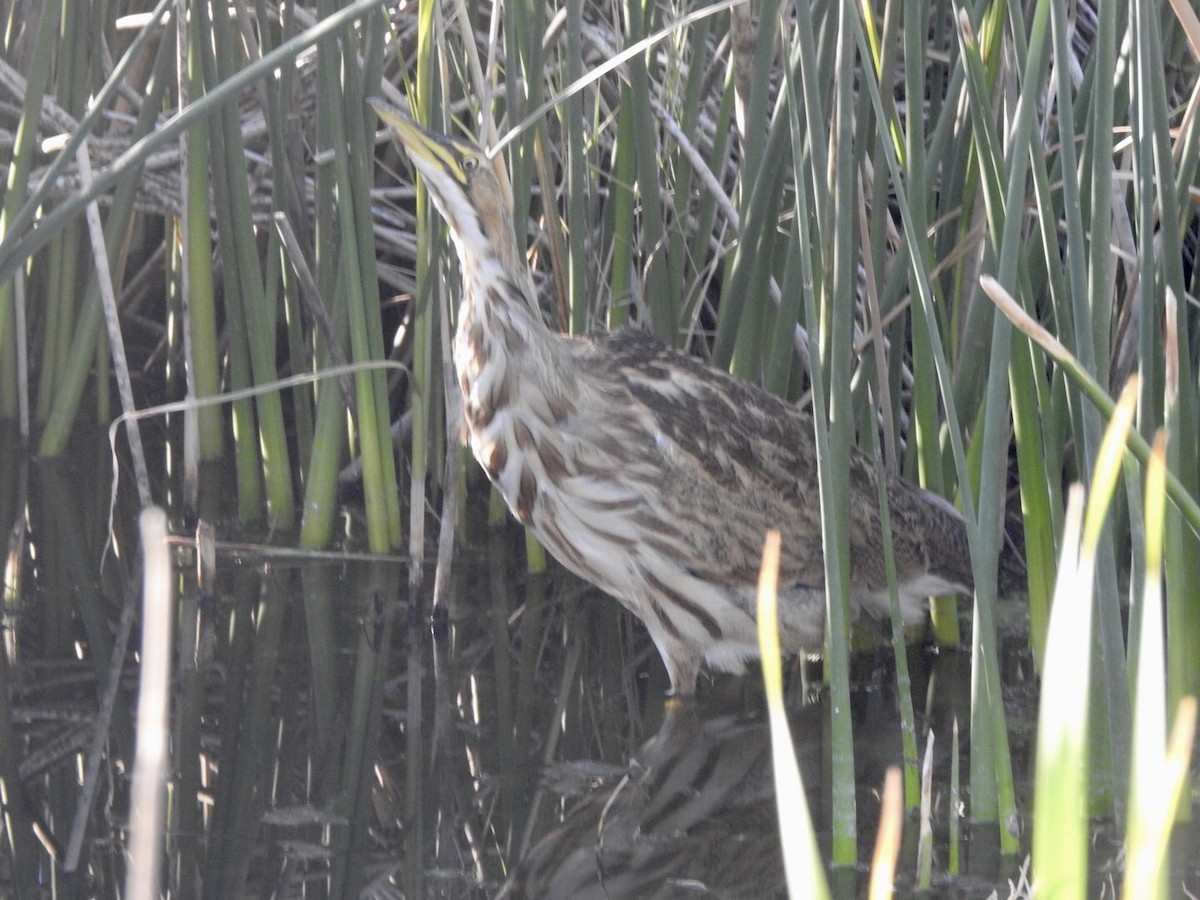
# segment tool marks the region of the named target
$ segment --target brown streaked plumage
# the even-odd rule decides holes
[[[530,527],[561,564],[611,594],[644,621],[663,658],[675,693],[692,694],[701,663],[736,672],[756,653],[755,587],[763,538],[769,527],[783,532],[779,612],[782,644],[789,651],[820,650],[824,625],[824,566],[812,421],[783,400],[749,383],[714,369],[632,329],[578,339],[553,333],[541,321],[529,272],[516,243],[507,195],[484,152],[468,142],[430,133],[378,99],[372,105],[406,149],[450,227],[463,270],[463,293],[453,351],[472,451],[519,520]],[[920,618],[927,595],[972,591],[966,525],[947,501],[890,475],[887,484],[899,588],[906,622]],[[889,607],[874,465],[857,451],[850,458],[851,601],[855,612],[885,613]]]

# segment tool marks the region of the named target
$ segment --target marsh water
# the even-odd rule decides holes
[[[172,897],[769,897],[785,895],[764,702],[758,675],[705,677],[693,703],[667,704],[665,672],[642,627],[615,603],[552,565],[542,574],[527,573],[525,536],[508,518],[490,526],[477,498],[451,568],[437,572],[432,546],[419,586],[412,587],[407,559],[363,561],[296,553],[294,536],[256,532],[218,520],[215,577],[204,590],[196,581],[191,522],[172,520],[179,533],[166,886]],[[118,668],[110,663],[123,612],[139,603],[133,504],[122,492],[109,529],[108,447],[99,441],[64,463],[32,464],[10,454],[0,498],[7,521],[27,524],[12,536],[6,638],[3,754],[20,773],[20,791],[8,790],[0,894],[9,897],[122,895],[139,637],[136,626]],[[889,651],[858,654],[852,698],[859,834],[864,866],[833,878],[838,896],[862,895],[885,770],[901,760],[900,727]],[[935,873],[949,871],[949,822],[962,805],[951,795],[951,731],[969,716],[969,662],[965,653],[915,646],[910,655],[920,746],[933,730]],[[789,670],[790,725],[818,833],[828,849],[827,711],[817,663],[798,661]],[[1021,860],[997,856],[995,838],[964,823],[958,874],[935,876],[936,896],[1007,897],[1021,876]],[[1035,692],[1018,617],[1006,630],[1003,672],[1017,778],[1029,779]],[[913,893],[916,842],[908,836],[900,856],[899,895]],[[95,735],[111,671],[119,674],[107,732]],[[82,806],[87,824],[69,872],[70,836]],[[352,499],[347,506],[343,555],[357,549]],[[89,759],[96,771],[89,796],[85,788]]]

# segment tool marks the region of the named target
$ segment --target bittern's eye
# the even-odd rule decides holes
[[[468,156],[463,159],[462,165],[464,172],[468,174],[472,173],[478,166],[478,161],[476,157],[472,156]]]

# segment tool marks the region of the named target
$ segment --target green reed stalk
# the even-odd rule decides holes
[[[750,379],[758,377],[763,311],[768,302],[765,290],[773,253],[778,206],[782,196],[778,182],[778,172],[787,150],[787,142],[792,132],[785,117],[779,116],[769,126],[770,147],[759,154],[764,158],[757,169],[750,169],[744,160],[739,174],[738,212],[740,223],[736,250],[726,259],[721,301],[713,344],[713,364]],[[747,141],[762,142],[760,130],[756,129],[753,137],[747,135]]]
[[[542,21],[543,7],[524,0],[503,4],[504,26],[504,59],[514,61],[518,69],[506,77],[505,112],[511,121],[522,121],[527,113],[537,105],[534,97],[539,96],[542,89],[540,70],[532,71],[526,69],[532,53],[541,53],[529,49],[535,23]],[[528,129],[514,139],[508,154],[509,170],[514,212],[514,224],[519,248],[527,246],[531,236],[528,232],[532,184],[535,174],[533,159],[534,130]],[[469,45],[463,48],[468,55],[477,51]]]
[[[751,380],[760,381],[772,339],[771,325],[776,323],[778,339],[790,349],[794,321],[777,320],[777,309],[772,305],[770,284],[787,248],[779,236],[778,211],[788,189],[784,176],[791,129],[786,107],[780,97],[773,112],[769,109],[771,73],[778,49],[779,3],[772,0],[755,9],[756,25],[747,10],[731,10],[731,64],[736,103],[740,103],[742,115],[737,124],[742,154],[738,198],[741,227],[737,249],[733,253],[718,319],[718,331],[714,344],[714,357],[721,359],[730,341],[733,353],[728,362],[729,370]],[[786,385],[785,372],[777,372],[775,378]]]
[[[764,347],[769,343],[765,325],[775,317],[768,290],[776,255],[780,250],[777,232],[779,206],[784,193],[780,178],[788,152],[791,130],[784,108],[780,107],[766,127],[766,138],[755,138],[763,144],[757,169],[743,169],[739,212],[741,227],[737,247],[728,266],[714,344],[714,363],[723,364],[724,353],[731,352],[727,364],[731,372],[752,380],[758,380],[762,368]]]
[[[1200,556],[1200,535],[1185,525],[1183,513],[1176,505],[1168,507],[1165,548],[1167,597],[1167,667],[1168,705],[1174,710],[1185,696],[1200,696],[1200,595],[1200,585],[1195,577],[1195,562]],[[1190,450],[1198,445],[1196,422],[1200,412],[1194,377],[1180,377],[1176,385],[1168,385],[1163,426],[1171,430],[1174,439],[1167,448],[1167,461],[1170,471],[1178,473],[1181,484],[1191,497],[1200,496],[1196,483],[1196,455]],[[1177,341],[1172,349],[1177,348],[1175,371],[1181,374],[1195,371],[1188,362],[1186,329],[1167,328],[1167,339]],[[1180,815],[1190,819],[1191,809],[1185,803]],[[1177,391],[1173,403],[1171,396],[1173,386]],[[1174,309],[1174,297],[1169,295],[1168,300]],[[1167,318],[1173,321],[1175,313],[1171,312]]]
[[[375,361],[384,357],[370,213],[371,170],[363,161],[370,158],[373,142],[367,141],[363,113],[363,92],[351,60],[337,60],[335,43],[329,40],[323,48],[317,65],[322,94],[318,113],[327,119],[324,130],[333,148],[339,236],[339,285],[348,314],[351,355],[354,362]],[[401,530],[387,396],[387,373],[379,369],[360,373],[355,378],[357,435],[362,453],[368,544],[372,552],[383,553],[400,544]]]
[[[1088,108],[1089,129],[1078,164],[1074,142],[1064,133],[1060,142],[1065,246],[1045,254],[1067,259],[1067,295],[1061,298],[1068,304],[1055,310],[1061,334],[1075,352],[1084,371],[1102,383],[1109,381],[1107,336],[1111,333],[1109,310],[1111,251],[1107,243],[1112,212],[1113,78],[1104,74],[1095,81]],[[1104,533],[1097,548],[1098,639],[1102,645],[1104,665],[1095,669],[1095,676],[1104,680],[1104,689],[1093,694],[1096,703],[1103,703],[1104,715],[1095,717],[1097,725],[1109,729],[1103,739],[1108,751],[1094,757],[1095,800],[1104,807],[1114,807],[1118,813],[1125,793],[1121,786],[1128,774],[1129,695],[1121,630],[1114,549],[1111,532]],[[1071,392],[1068,396],[1077,451],[1076,456],[1080,475],[1089,475],[1100,444],[1101,424],[1097,411]],[[1069,59],[1069,24],[1065,4],[1059,0],[1050,7],[1055,56],[1058,61]],[[1073,122],[1073,88],[1061,64],[1055,66],[1061,122]],[[1111,62],[1115,32],[1102,23],[1092,52],[1096,72],[1106,59]]]
[[[51,3],[42,6],[29,72],[26,80],[24,102],[7,175],[5,196],[0,214],[0,242],[7,243],[16,216],[25,201],[35,153],[41,115],[42,99],[49,85],[58,31],[60,5]],[[0,282],[0,419],[15,421],[18,416],[18,384],[13,281],[5,277]]]
[[[347,446],[347,399],[353,393],[331,382],[317,384],[315,416],[305,478],[304,510],[299,537],[300,546],[312,548],[325,547],[332,538],[337,504],[337,477]],[[319,300],[324,297],[333,332],[327,336],[319,332],[314,337],[314,367],[323,369],[345,355],[349,316],[344,293],[340,288],[340,257],[332,251],[338,244],[335,173],[332,166],[319,166],[314,177],[314,211],[310,225],[314,258],[314,279]],[[330,147],[336,138],[326,133],[329,117],[320,111],[317,117],[317,139],[323,147]],[[329,661],[310,643],[315,680]],[[329,102],[327,89],[317,94],[318,104]],[[292,344],[293,355],[300,353],[300,345]],[[328,718],[320,720],[328,726]]]
[[[842,4],[835,34],[839,64],[834,76],[837,97],[833,122],[825,123],[816,87],[819,76],[812,65],[817,56],[811,51],[813,24],[806,8],[799,7],[791,56],[798,65],[784,75],[796,195],[795,204],[801,266],[804,300],[809,346],[815,440],[817,446],[827,595],[826,662],[831,694],[831,718],[833,863],[837,866],[851,865],[857,857],[852,733],[849,717],[838,713],[849,708],[848,594],[849,568],[846,510],[850,432],[849,355],[852,305],[844,300],[855,295],[853,210],[855,193],[851,136],[853,29],[848,6]],[[825,185],[825,169],[818,164],[828,153],[838,160],[831,185]],[[809,253],[812,246],[819,248],[818,263]],[[801,120],[801,88],[806,99]],[[792,73],[798,70],[801,81],[797,86]],[[817,202],[809,200],[810,183]],[[821,295],[820,311],[815,296]]]
[[[1165,569],[1168,592],[1167,701],[1171,709],[1178,709],[1185,697],[1200,695],[1200,593],[1200,586],[1194,577],[1194,560],[1200,556],[1200,535],[1184,526],[1182,512],[1173,506],[1167,510]],[[1169,361],[1165,371],[1164,424],[1176,436],[1167,449],[1167,464],[1178,476],[1191,497],[1200,496],[1200,464],[1188,449],[1196,446],[1200,438],[1197,420],[1200,415],[1200,405],[1187,329],[1178,327],[1178,287],[1168,286],[1165,307],[1164,349]],[[1195,171],[1194,148],[1200,139],[1200,131],[1194,121],[1178,143],[1184,145],[1176,183],[1181,206]],[[1179,818],[1192,818],[1191,805],[1183,804],[1178,807]],[[1174,231],[1172,223],[1178,221],[1164,209],[1165,230]],[[1168,281],[1175,281],[1176,267],[1172,264]],[[1170,160],[1162,159],[1160,165],[1169,167]],[[1159,128],[1160,139],[1165,137]]]
[[[307,334],[301,311],[301,300],[320,304],[329,316],[310,270],[316,257],[313,222],[298,174],[302,165],[298,152],[304,141],[303,123],[285,113],[296,94],[298,77],[293,66],[282,66],[263,82],[260,94],[264,97],[272,168],[277,175],[272,182],[272,206],[276,230],[285,244],[282,273],[282,304],[291,369],[296,370],[308,365],[314,355],[313,343],[329,339],[322,328],[317,330],[321,337]],[[297,459],[311,461],[314,443],[315,398],[311,390],[298,390],[291,393],[291,424],[294,429]],[[282,9],[279,37],[284,38],[296,31],[296,6],[290,5]],[[269,55],[277,48],[275,28],[261,28],[257,33],[261,53]],[[302,521],[329,517],[326,506],[304,507]],[[258,22],[272,21],[266,0],[254,0]],[[310,462],[302,462],[300,475],[307,496],[309,489]],[[334,353],[337,363],[346,363],[345,353]],[[330,494],[330,485],[320,485],[319,491]]]
[[[317,394],[316,415],[305,483],[304,508],[299,537],[299,546],[310,548],[327,547],[332,537],[332,530],[337,502],[337,478],[346,445],[345,427],[346,409],[342,394],[335,383],[327,382],[319,387]],[[329,364],[329,353],[323,346],[319,346],[315,357],[319,366]],[[339,304],[337,326],[344,331],[346,315],[344,308]]]
[[[45,293],[47,301],[43,309],[41,354],[33,415],[34,423],[41,424],[46,420],[62,374],[68,367],[72,333],[72,325],[79,310],[81,274],[79,270],[82,231],[78,225],[73,223],[65,229],[49,248],[48,260],[49,278]]]
[[[992,736],[973,744],[972,762],[973,790],[972,816],[977,820],[998,822],[1001,806],[1009,810],[1011,802],[1011,776],[1006,743],[1001,733],[1003,709],[999,702],[999,683],[994,653],[988,654],[986,642],[977,644],[974,671],[977,682],[977,696],[990,699],[990,706],[981,702],[975,711]],[[930,358],[935,366],[945,405],[949,440],[960,482],[965,485],[967,469],[949,371],[938,330],[934,327],[935,315],[932,293],[926,270],[925,260],[920,250],[922,243],[909,216],[910,207],[893,149],[887,142],[883,142],[886,160],[896,187],[896,202],[900,209],[908,250],[908,260],[916,275],[915,284],[929,341]],[[974,557],[979,553],[974,548],[978,539],[972,491],[966,490],[961,495]],[[878,116],[882,117],[878,88],[868,67],[862,71],[863,80]],[[859,37],[864,46],[862,53],[866,54],[865,39]],[[981,563],[976,561],[977,572],[982,569]],[[1002,839],[1006,842],[1013,840],[1010,836]],[[982,631],[989,631],[985,622]],[[997,783],[997,772],[1002,775]]]
[[[909,811],[918,809],[921,799],[921,781],[916,737],[917,733],[911,689],[911,680],[907,652],[907,641],[897,585],[893,537],[887,493],[886,474],[882,458],[874,445],[873,430],[866,430],[869,444],[863,448],[874,453],[882,532],[882,542],[891,609],[891,638],[896,669],[897,693],[903,754],[904,808]]]
[[[763,387],[783,397],[788,396],[792,378],[796,353],[795,335],[802,305],[803,288],[800,255],[797,251],[800,239],[799,223],[793,222],[786,244],[782,249],[786,252],[784,275],[780,287],[780,303],[773,316],[769,316],[765,332],[762,366],[764,370],[762,380]]]
[[[98,282],[89,276],[87,291],[77,313],[66,369],[59,378],[38,447],[38,454],[47,457],[58,457],[64,450],[95,359],[95,350],[102,323],[102,313]],[[58,207],[45,218],[48,219],[70,204],[81,213],[86,202],[77,202],[80,196],[95,197],[96,186],[104,181],[104,172],[113,173],[108,182],[118,182],[105,218],[105,241],[112,265],[116,261],[127,230],[138,186],[139,168],[114,164],[98,174],[90,187]],[[168,42],[163,42],[156,58],[153,71],[132,135],[135,140],[153,131],[158,112],[161,108],[174,57],[168,50]],[[20,251],[13,245],[13,253],[20,259]]]
[[[194,584],[179,601],[179,643],[178,684],[172,739],[178,778],[172,783],[167,822],[170,843],[167,856],[170,866],[169,883],[180,900],[191,900],[198,895],[196,887],[201,854],[203,823],[199,800],[203,787],[201,767],[203,756],[201,733],[204,718],[206,657],[197,651],[204,641],[197,588]]]
[[[628,324],[634,286],[634,249],[637,239],[634,215],[634,184],[636,177],[636,159],[632,134],[634,129],[632,106],[621,104],[617,117],[617,136],[613,146],[612,171],[609,190],[611,207],[612,261],[610,280],[611,300],[606,317],[609,330]]]
[[[650,331],[673,347],[679,344],[679,304],[682,285],[672,284],[663,249],[668,246],[668,234],[660,192],[661,175],[658,133],[651,108],[651,68],[655,60],[654,54],[633,56],[626,65],[628,81],[622,85],[622,106],[630,106],[630,132],[633,142],[634,165],[640,203],[640,232],[638,237],[641,254],[641,299],[649,320]],[[657,5],[640,0],[621,0],[625,43],[637,43],[657,28]]]
[[[1011,327],[1001,319],[993,316],[992,361],[988,385],[982,445],[984,455],[980,491],[979,529],[985,565],[976,565],[976,635],[991,644],[982,648],[990,684],[1000,683],[995,645],[994,561],[1004,534],[998,529],[1004,515],[1007,453],[1006,387],[1011,387],[1015,417],[1022,426],[1022,437],[1028,442],[1019,457],[1021,483],[1029,488],[1022,493],[1023,505],[1035,519],[1049,522],[1048,511],[1033,504],[1048,501],[1048,492],[1034,487],[1046,484],[1048,477],[1037,437],[1039,410],[1036,374],[1028,364],[1027,344],[1020,342],[1016,363],[1010,357]],[[1030,47],[1025,56],[1024,87],[1011,137],[1007,171],[988,118],[982,114],[986,100],[982,64],[972,40],[963,40],[963,57],[968,65],[967,87],[971,95],[977,147],[980,152],[980,171],[1000,279],[1020,280],[1019,258],[1029,158],[1038,103],[1037,94],[1049,56],[1048,9],[1044,3],[1037,9],[1030,33]],[[1006,723],[998,704],[992,701],[992,735],[998,747],[996,778],[1000,794],[1002,821],[1008,821],[1015,812]],[[1002,830],[1002,844],[1008,852],[1015,852],[1015,841],[1006,841]]]
[[[1190,202],[1181,211],[1167,92],[1161,56],[1163,41],[1158,10],[1142,0],[1131,3],[1131,22],[1134,38],[1133,67],[1133,161],[1139,259],[1143,261],[1143,273],[1138,282],[1140,367],[1143,379],[1139,429],[1147,440],[1155,427],[1169,419],[1174,438],[1168,448],[1169,467],[1191,495],[1196,496],[1200,485],[1200,463],[1194,450],[1200,428],[1195,420],[1200,406],[1195,378],[1180,373],[1194,373],[1189,326],[1178,327],[1177,299],[1186,296],[1182,268],[1181,224],[1190,216]],[[1169,606],[1167,616],[1171,638],[1168,679],[1172,708],[1183,696],[1200,694],[1200,582],[1195,577],[1195,562],[1200,552],[1200,537],[1180,527],[1169,527],[1166,551]],[[1171,512],[1172,525],[1179,526],[1177,513]]]
[[[887,208],[890,191],[886,167],[874,166],[870,182],[863,175],[863,212],[859,217],[860,241],[866,282],[865,299],[869,313],[867,327],[871,344],[862,358],[864,369],[875,386],[874,397],[878,408],[868,413],[876,417],[881,435],[884,465],[891,471],[900,472],[900,379],[904,361],[901,354],[887,352],[887,346],[903,346],[906,340],[903,317],[889,327],[884,316],[896,309],[902,279],[907,282],[907,273],[902,265],[893,265],[887,242],[890,217],[878,214],[866,216],[865,209],[880,210]],[[883,36],[879,34],[873,16],[864,17],[863,22],[871,52],[868,64],[872,65],[878,81],[885,72],[890,80],[897,69],[897,59],[900,49],[898,4],[887,3],[884,11]],[[883,118],[877,121],[867,112],[869,99],[865,94],[860,99],[865,132],[869,129],[869,138],[861,136],[860,141],[871,159],[882,158],[881,141],[890,140],[897,153],[904,159],[903,136],[893,97],[881,95]],[[940,619],[957,625],[957,614]],[[863,424],[861,430],[876,430]],[[935,603],[930,611],[937,612]]]
[[[81,275],[80,268],[82,230],[75,222],[52,243],[46,256],[48,275],[41,312],[42,347],[39,366],[34,421],[39,427],[46,419],[59,375],[67,366],[72,324],[79,308]],[[60,53],[62,60],[55,90],[55,100],[72,116],[79,118],[88,103],[91,48],[95,45],[94,34],[96,11],[84,4],[65,4],[62,9]]]
[[[256,434],[254,401],[246,394],[231,402],[232,428],[237,487],[237,518],[247,522],[261,520],[263,510],[263,472]],[[223,291],[225,296],[226,330],[229,337],[226,350],[228,370],[228,390],[241,392],[254,386],[246,338],[245,305],[234,298],[238,292],[236,258],[232,255],[222,266]],[[219,127],[210,132],[210,152],[214,161],[212,172],[214,183],[213,195],[216,229],[219,234],[230,235],[234,233],[233,212],[229,197],[229,182],[227,169],[217,163],[223,155],[214,149],[222,140],[218,135]]]
[[[590,221],[589,208],[593,200],[589,190],[588,163],[584,132],[585,114],[583,93],[578,93],[566,99],[560,107],[560,124],[564,136],[563,163],[567,211],[566,215],[568,250],[566,279],[567,287],[566,301],[570,312],[570,321],[561,324],[570,334],[579,335],[587,331],[592,310],[589,298],[593,296],[598,279],[588,261],[588,246],[596,247],[587,225]],[[582,75],[582,54],[583,0],[567,0],[566,51],[562,61],[566,84],[575,83]]]
[[[693,204],[693,192],[699,176],[681,148],[674,141],[663,147],[664,169],[673,175],[673,189],[670,193],[669,220],[666,250],[667,280],[680,291],[676,312],[681,346],[687,346],[688,338],[695,333],[699,301],[703,295],[703,280],[690,274],[689,269],[694,260],[707,258],[707,248],[699,258],[688,253],[688,242],[692,238],[688,224]],[[677,90],[679,107],[673,110],[685,135],[698,135],[704,98],[701,93],[704,84],[705,66],[697,64],[704,54],[700,49],[707,46],[710,26],[709,18],[702,18],[687,31],[676,34],[667,39],[673,50],[667,57],[667,69],[663,74],[665,97],[673,97]],[[697,233],[707,238],[711,233],[711,229]],[[686,64],[686,73],[680,71]],[[689,55],[689,48],[695,48]]]
[[[413,426],[410,456],[410,522],[409,537],[410,573],[409,587],[414,599],[422,577],[424,552],[424,504],[431,442],[436,439],[434,427],[437,391],[433,383],[437,350],[437,317],[446,307],[442,300],[443,284],[436,271],[441,249],[445,247],[445,226],[431,208],[427,189],[418,182],[416,201],[417,250],[416,259],[416,288],[412,321],[413,343],[411,405],[413,416]],[[429,4],[419,9],[415,90],[409,94],[416,121],[429,122],[436,128],[439,123],[429,121],[442,104],[441,86],[433,78],[437,63],[436,4]]]
[[[1012,340],[1007,367],[1016,442],[1018,478],[1025,537],[1031,629],[1030,642],[1038,666],[1042,661],[1053,571],[1054,517],[1051,511],[1051,484],[1060,478],[1045,453],[1041,426],[1049,408],[1045,378],[1027,339]],[[1050,52],[1048,3],[1037,6],[1029,31],[1029,49],[1023,58],[1022,88],[1016,124],[1009,140],[1002,232],[992,232],[992,243],[997,252],[997,270],[1002,280],[1022,281],[1022,297],[1037,296],[1029,284],[1030,252],[1024,251],[1024,211],[1027,201],[1028,170],[1045,158],[1034,131]],[[992,493],[1002,499],[1006,485],[1000,443],[984,437],[984,453],[993,447],[994,480],[990,488],[981,488],[981,501]],[[981,525],[1003,521],[1003,501],[998,508],[980,512]],[[988,408],[989,421],[995,422],[1001,434],[1006,433],[1004,412]],[[997,321],[994,328],[1004,330],[1006,342],[1011,338],[1009,326]],[[1002,530],[993,540],[1004,542]]]
[[[222,258],[226,282],[226,306],[240,308],[252,384],[264,384],[277,378],[276,347],[276,290],[279,285],[267,283],[261,267],[248,186],[248,173],[237,106],[224,105],[212,130],[214,195],[218,210],[224,206]],[[286,438],[280,394],[272,392],[259,395],[255,401],[257,428],[235,434],[235,440],[260,442],[262,474],[266,490],[268,520],[273,527],[289,529],[295,526],[296,510],[289,450]],[[235,38],[227,15],[219,14],[212,18],[213,47],[201,41],[206,82],[211,86],[228,79],[240,64],[235,55],[241,38]],[[241,342],[230,332],[232,354]]]
[[[1057,365],[1103,419],[1112,419],[1116,405],[1101,386],[1056,338],[1034,320],[989,276],[982,276],[980,281],[985,293],[1001,310],[1013,324],[1035,340]],[[1181,514],[1188,527],[1200,534],[1200,503],[1188,493],[1176,476],[1168,470],[1166,480],[1168,497]],[[1151,449],[1136,430],[1127,435],[1128,449],[1143,466],[1148,465]]]
[[[929,490],[944,496],[952,496],[953,478],[946,475],[942,456],[941,425],[938,403],[937,370],[930,338],[931,329],[939,327],[936,320],[926,320],[925,305],[917,303],[911,307],[912,396],[909,453],[915,460],[908,473]],[[931,265],[935,256],[926,239],[929,219],[928,203],[921,199],[934,197],[927,167],[934,164],[926,147],[925,116],[910,115],[906,116],[903,147],[893,147],[892,153],[903,154],[907,192],[914,200],[907,213],[915,217],[911,231],[920,241],[918,253]],[[906,3],[904,7],[904,82],[906,96],[922,96],[926,93],[925,38],[928,13],[924,4]],[[960,642],[957,600],[935,599],[931,605],[931,615],[935,637],[939,642],[953,646]],[[908,293],[916,293],[919,274],[913,267],[895,266],[898,271],[907,271]],[[876,165],[880,178],[888,175],[886,167]],[[876,200],[886,205],[886,195]],[[882,140],[877,148],[885,151]],[[958,427],[952,420],[948,427]],[[884,191],[892,186],[885,182]],[[880,91],[881,109],[884,98]]]
[[[831,709],[849,710],[849,598],[850,576],[849,539],[849,455],[853,439],[850,389],[853,307],[846,299],[855,296],[857,287],[856,184],[854,148],[855,36],[855,10],[848,1],[837,6],[834,90],[829,152],[833,165],[831,217],[822,222],[820,247],[829,273],[819,315],[830,337],[821,354],[822,364],[828,366],[829,396],[828,420],[817,407],[816,418],[819,423],[829,422],[829,441],[817,458],[821,493],[827,593],[827,663],[829,672]],[[835,866],[852,866],[858,857],[852,726],[848,715],[832,715],[833,790],[833,862]]]
[[[284,266],[281,274],[283,295],[282,309],[285,319],[287,342],[292,359],[307,359],[312,355],[311,342],[301,312],[302,292],[308,289],[288,263],[295,263],[285,249]],[[291,421],[294,429],[298,460],[310,460],[315,442],[314,428],[315,422],[315,399],[311,391],[301,390],[292,392],[291,399]],[[309,471],[307,464],[301,474],[306,490]],[[306,509],[301,519],[308,514]],[[333,384],[330,389],[337,389]]]
[[[718,214],[718,201],[713,192],[705,190],[700,194],[694,213],[695,229],[688,236],[686,251],[690,260],[706,260],[713,255],[711,243]],[[727,81],[723,89],[713,128],[714,132],[711,149],[707,154],[706,159],[709,170],[714,173],[719,173],[723,170],[730,143],[733,139],[732,127],[735,93],[731,82]],[[711,283],[725,263],[717,257],[707,264],[695,288],[695,297],[689,310],[680,310],[684,321],[693,329],[698,326],[703,305],[707,302],[707,296]],[[726,238],[726,243],[734,238],[732,234]]]
[[[213,396],[220,392],[220,350],[216,323],[215,290],[212,255],[209,161],[209,138],[207,121],[200,120],[187,131],[183,138],[185,157],[185,184],[183,233],[185,302],[187,311],[184,327],[189,394],[199,397]],[[220,407],[207,405],[196,412],[200,461],[216,461],[225,451]],[[200,60],[198,16],[190,16],[186,25],[179,29],[180,38],[186,38],[186,72],[181,81],[186,80],[189,98],[196,101],[203,95],[203,79]]]

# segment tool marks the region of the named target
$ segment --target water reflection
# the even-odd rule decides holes
[[[566,809],[562,821],[537,840],[506,887],[505,896],[602,898],[619,897],[725,896],[766,897],[778,895],[784,886],[774,802],[769,735],[761,715],[715,714],[691,703],[668,709],[660,728],[640,747],[624,768],[607,769],[580,761],[561,762],[546,768],[544,788],[564,797]],[[820,711],[814,708],[799,727],[801,767],[807,784],[820,783]]]
[[[523,535],[507,526],[483,530],[461,554],[448,604],[431,615],[431,596],[410,597],[403,565],[323,560],[247,550],[250,537],[217,527],[221,546],[212,593],[199,591],[191,554],[180,552],[166,889],[174,896],[574,897],[775,896],[783,891],[766,719],[757,679],[722,676],[704,682],[694,703],[665,705],[666,675],[644,631],[615,604],[563,574],[525,577]],[[123,885],[137,634],[110,681],[113,635],[137,579],[128,552],[99,568],[105,533],[103,517],[78,515],[75,481],[46,472],[30,499],[29,581],[10,638],[21,654],[6,658],[13,728],[0,736],[9,769],[10,848],[21,848],[0,867],[0,895],[29,895],[52,883],[73,895],[119,896]],[[871,836],[883,772],[901,756],[891,669],[869,654],[860,659],[853,699],[860,835]],[[790,692],[793,735],[819,833],[824,835],[826,708],[809,701],[798,674]],[[957,657],[916,655],[914,697],[936,697],[925,717],[943,738],[954,715],[965,710],[968,680]],[[71,825],[80,814],[87,825],[78,863],[67,870]],[[948,741],[940,741],[939,779],[948,771]],[[115,704],[99,718],[102,697],[115,684]],[[99,756],[87,750],[102,725]],[[83,787],[89,761],[99,781]],[[942,789],[939,822],[949,814]],[[286,535],[268,538],[287,549]]]

